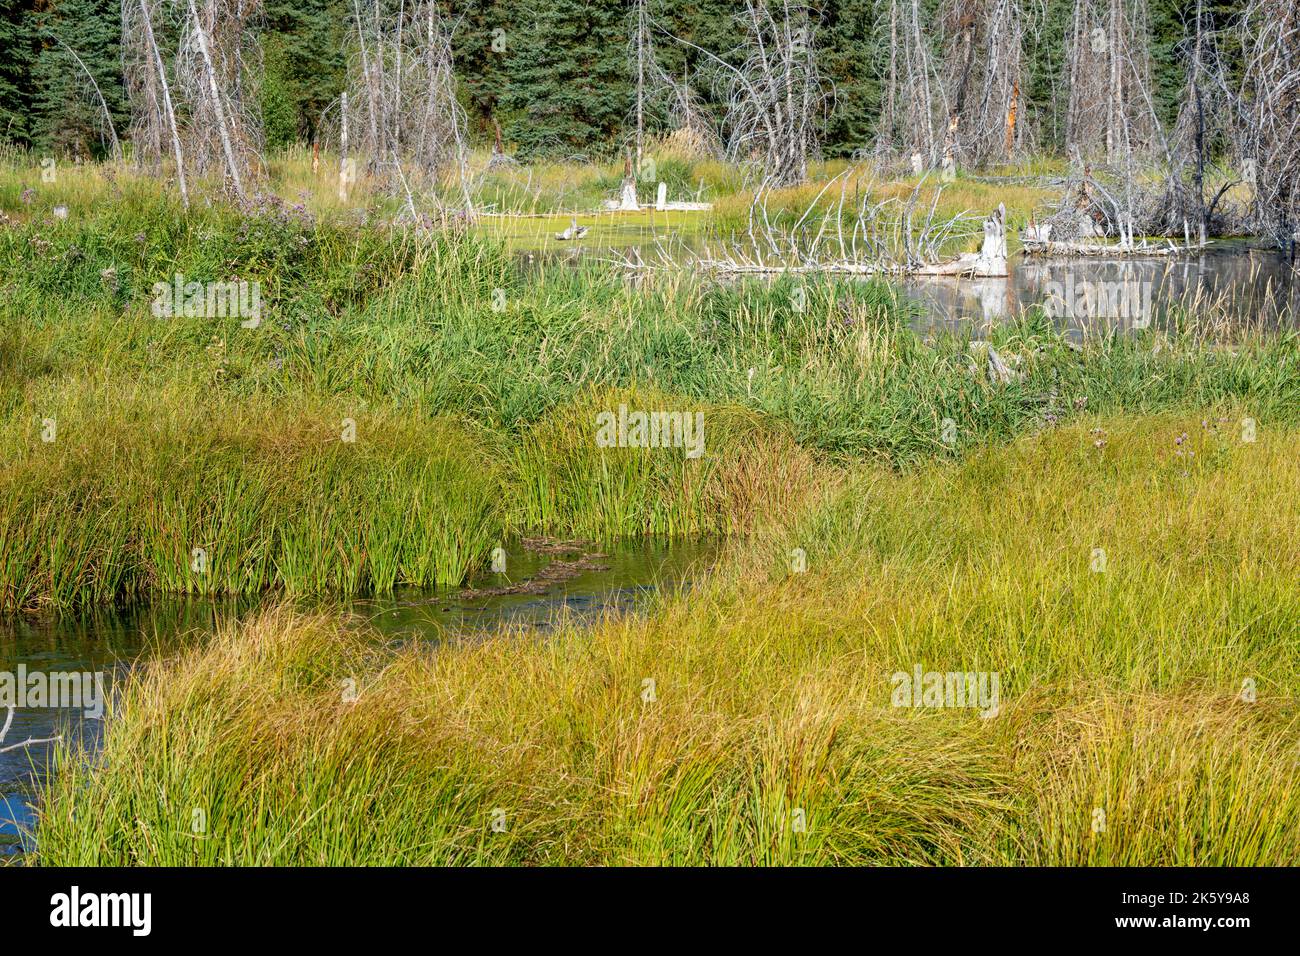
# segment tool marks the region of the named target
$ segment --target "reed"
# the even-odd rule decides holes
[[[1300,554],[1295,549],[1300,431],[1265,426],[1251,443],[1217,421],[1168,414],[1091,419],[905,474],[881,465],[857,466],[841,485],[824,485],[766,530],[732,542],[712,574],[640,615],[609,618],[593,626],[393,650],[361,623],[274,607],[226,627],[211,644],[151,664],[135,676],[107,723],[103,759],[91,764],[64,750],[63,772],[46,780],[37,835],[42,864],[952,864],[1293,865],[1300,861],[1295,629],[1300,622]],[[969,707],[897,707],[895,677],[925,671],[998,673],[1001,693],[991,716]],[[807,553],[806,573],[794,573],[788,555],[797,546]]]
[[[1269,427],[1293,424],[1300,409],[1300,340],[1292,330],[1233,328],[1221,302],[1189,303],[1169,324],[1134,335],[1091,334],[1078,344],[1033,310],[986,332],[913,330],[911,305],[887,284],[808,279],[720,284],[673,272],[630,280],[598,264],[528,270],[491,238],[323,220],[293,207],[198,207],[188,216],[138,183],[106,181],[97,188],[122,191],[116,201],[76,204],[76,184],[61,180],[54,195],[39,194],[20,219],[0,231],[0,271],[7,321],[0,325],[0,607],[72,606],[165,591],[248,594],[264,589],[356,593],[408,584],[456,585],[481,564],[501,535],[533,530],[607,538],[638,534],[750,531],[764,513],[783,514],[801,493],[866,460],[904,468],[969,452],[1087,414],[1229,409]],[[653,409],[704,416],[706,455],[685,461],[680,449],[600,449],[593,415],[640,402]],[[235,279],[262,282],[263,315],[257,328],[244,328],[239,317],[155,316],[153,286],[178,275],[201,282]],[[1015,370],[1010,381],[991,381],[981,334]],[[48,204],[63,196],[74,205],[67,221],[48,218]],[[339,438],[345,417],[357,422],[363,439],[349,446]],[[195,547],[208,553],[204,577],[190,568]],[[58,439],[43,441],[45,421],[54,421]]]
[[[408,584],[426,587],[457,584],[482,562],[504,528],[494,461],[463,429],[448,421],[424,421],[338,404],[215,401],[201,392],[177,387],[161,392],[139,385],[103,385],[50,397],[42,419],[19,415],[3,424],[7,462],[0,479],[1,605],[6,608],[67,607],[158,593],[250,594],[273,588],[291,593],[368,592]],[[57,423],[52,442],[37,437],[42,420]]]

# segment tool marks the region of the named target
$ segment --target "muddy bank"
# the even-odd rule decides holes
[[[598,550],[595,542],[577,539],[565,540],[546,537],[522,538],[520,545],[526,552],[552,557],[551,561],[521,581],[504,585],[462,589],[457,598],[463,600],[474,600],[491,597],[526,594],[536,595],[545,594],[556,585],[569,581],[587,572],[607,571],[612,566],[602,562],[610,556]]]

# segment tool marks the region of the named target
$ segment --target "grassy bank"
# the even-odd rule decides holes
[[[53,218],[50,194],[24,202],[11,182],[0,187],[0,203],[25,211],[0,232],[0,609],[70,606],[155,593],[359,592],[462,582],[502,536],[532,530],[607,538],[647,533],[748,532],[784,518],[803,496],[864,460],[909,467],[935,457],[950,458],[1084,415],[1227,408],[1268,428],[1295,424],[1300,413],[1300,342],[1294,334],[1217,329],[1213,315],[1181,315],[1170,328],[1074,343],[1033,313],[983,333],[1017,372],[1010,382],[991,382],[975,330],[924,340],[908,328],[908,305],[887,285],[829,281],[711,284],[672,274],[635,282],[595,266],[526,270],[496,241],[451,233],[430,234],[317,219],[302,209],[272,205],[252,213],[215,205],[186,214],[139,183],[121,185],[113,201],[73,201],[67,220]],[[595,415],[620,406],[704,414],[703,458],[595,445]],[[154,282],[260,282],[264,309],[256,329],[227,318],[155,316]],[[195,548],[204,551],[205,570],[194,571]]]
[[[221,398],[177,387],[81,383],[50,397],[43,407],[57,429],[52,441],[41,440],[42,420],[19,414],[0,427],[8,452],[0,479],[0,608],[59,608],[166,593],[249,595],[275,588],[291,594],[352,594],[386,592],[398,585],[459,586],[507,536],[539,531],[600,537],[744,532],[781,511],[816,465],[793,441],[739,409],[710,408],[705,435],[712,456],[691,462],[682,454],[598,448],[593,440],[596,411],[629,402],[633,407],[663,408],[664,399],[646,391],[589,393],[557,409],[512,439],[447,416],[416,416],[339,399]]]
[[[228,629],[208,645],[140,671],[107,725],[104,755],[91,767],[69,755],[44,794],[37,837],[42,864],[532,863],[1295,864],[1300,861],[1295,632],[1299,624],[1300,430],[1268,424],[1244,442],[1236,412],[1097,417],[904,473],[881,465],[856,466],[729,551],[709,580],[637,617],[610,620],[591,629],[392,651],[362,625],[275,609]],[[996,672],[1001,695],[992,717],[971,708],[895,707],[896,672]],[[790,573],[793,549],[807,553],[807,573]]]
[[[467,168],[469,194],[478,218],[470,228],[478,236],[503,242],[512,250],[563,255],[576,244],[553,240],[575,217],[589,230],[582,247],[623,251],[636,246],[652,253],[657,243],[723,244],[748,230],[753,216],[779,233],[798,228],[804,239],[841,213],[844,225],[826,224],[832,234],[848,230],[860,207],[883,204],[869,219],[881,236],[911,231],[915,242],[923,222],[939,225],[964,214],[971,222],[941,246],[943,256],[978,248],[979,220],[1004,203],[1012,252],[1019,248],[1019,229],[1058,198],[1056,189],[1035,177],[1060,175],[1059,163],[1041,160],[993,171],[1004,177],[1030,177],[1024,182],[962,174],[948,183],[932,172],[919,176],[867,162],[851,164],[841,159],[812,163],[806,184],[762,192],[758,198],[766,212],[754,214],[756,181],[738,166],[691,154],[670,141],[649,148],[638,182],[640,212],[609,211],[604,204],[621,196],[623,159],[490,166],[490,153],[475,152]],[[354,184],[340,194],[337,155],[323,153],[314,172],[310,153],[298,146],[267,158],[246,205],[251,210],[306,217],[349,229],[361,222],[390,222],[409,215],[405,193],[360,171]],[[0,155],[0,212],[19,221],[51,215],[56,207],[65,207],[71,221],[104,204],[153,205],[165,193],[168,203],[180,204],[173,183],[162,184],[123,164],[60,165],[52,182],[42,179],[41,157],[15,152]],[[407,172],[418,209],[436,220],[445,204],[457,209],[466,202],[460,180],[421,185],[415,169]],[[229,203],[218,182],[191,182],[193,212],[201,218]],[[705,202],[712,209],[655,211],[657,188],[665,184],[670,201]],[[904,228],[907,207],[913,222]]]

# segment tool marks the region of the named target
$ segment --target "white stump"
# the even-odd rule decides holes
[[[636,211],[640,208],[638,201],[636,187],[636,181],[634,177],[624,180],[619,208],[624,211]]]

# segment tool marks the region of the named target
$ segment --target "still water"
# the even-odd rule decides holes
[[[895,283],[903,294],[918,305],[914,327],[923,332],[944,328],[954,331],[970,324],[980,328],[1018,315],[1034,306],[1041,307],[1059,328],[1076,335],[1115,329],[1122,331],[1168,325],[1180,312],[1216,316],[1236,327],[1274,328],[1295,324],[1300,312],[1300,272],[1277,253],[1249,241],[1220,241],[1193,255],[1118,259],[1012,257],[1006,279],[906,279]]]
[[[1120,258],[1041,258],[1012,254],[1006,278],[990,279],[942,277],[889,278],[901,301],[912,303],[912,327],[923,334],[939,331],[983,330],[1036,306],[1045,308],[1056,325],[1072,337],[1112,330],[1126,331],[1167,325],[1180,311],[1214,317],[1235,327],[1273,328],[1296,325],[1300,318],[1300,263],[1292,263],[1254,239],[1217,240],[1195,254]],[[546,265],[620,261],[624,260],[681,261],[700,250],[703,239],[697,235],[667,236],[643,225],[594,231],[580,242],[551,242],[516,252],[521,268],[535,270]]]
[[[485,635],[502,627],[527,628],[542,635],[561,621],[589,621],[604,614],[631,613],[653,593],[684,584],[714,563],[721,543],[715,539],[676,539],[669,541],[651,538],[609,545],[538,552],[516,545],[506,549],[506,574],[485,572],[469,584],[480,592],[540,580],[539,593],[465,594],[459,589],[437,592],[410,590],[347,602],[346,609],[371,624],[385,640],[438,642],[450,636]],[[52,618],[21,616],[0,619],[0,675],[26,673],[102,673],[108,696],[135,662],[203,642],[219,625],[257,612],[260,601],[190,599],[161,601],[118,609],[99,609],[75,616]],[[0,745],[0,862],[18,859],[29,846],[34,794],[41,775],[47,772],[54,745],[49,742],[3,751],[19,742],[63,735],[96,747],[104,723],[79,708],[18,707]],[[563,581],[547,582],[544,571],[581,557],[585,566]],[[5,726],[7,710],[0,706],[0,730]]]

